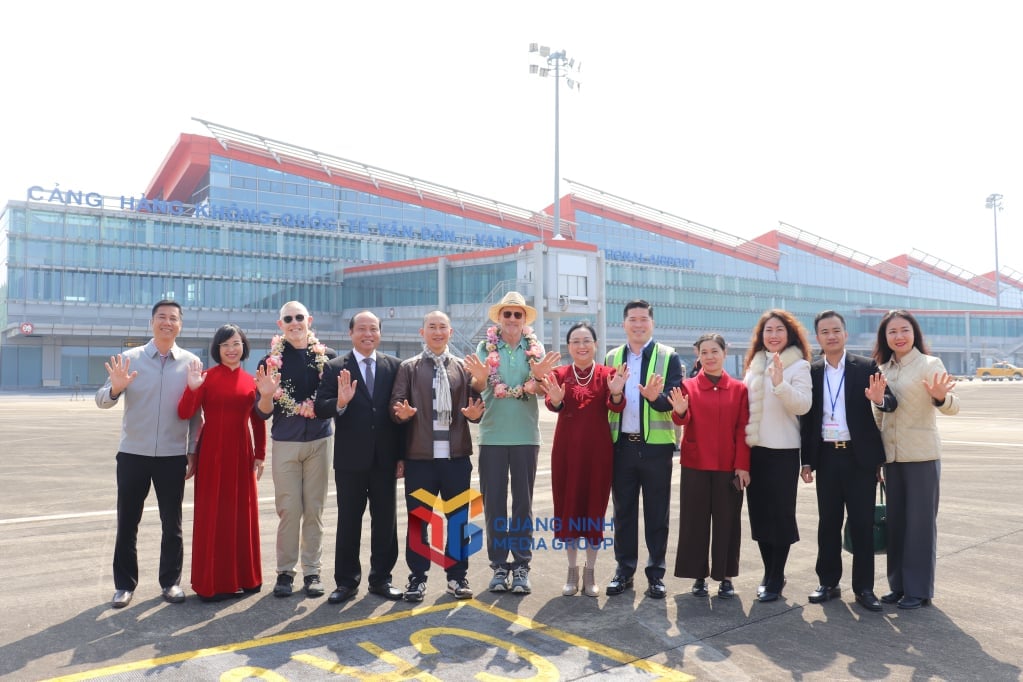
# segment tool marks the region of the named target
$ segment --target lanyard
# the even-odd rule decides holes
[[[844,382],[844,371],[838,386],[837,391],[833,394],[830,387],[830,383],[827,368],[825,368],[825,378],[831,409],[830,416],[834,418],[836,405],[842,394],[842,389]]]

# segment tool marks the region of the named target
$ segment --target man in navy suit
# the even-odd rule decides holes
[[[396,529],[396,479],[403,476],[403,447],[402,428],[391,420],[389,410],[390,395],[400,362],[398,358],[376,351],[381,339],[380,319],[370,311],[362,311],[350,319],[349,330],[353,351],[326,363],[315,403],[316,416],[323,418],[333,417],[335,422],[334,465],[338,510],[334,572],[336,587],[327,600],[333,604],[344,602],[356,594],[361,579],[360,546],[363,514],[368,503],[371,519],[371,550],[369,580],[369,592],[394,600],[402,598],[402,592],[393,586],[391,572],[398,558],[398,546]]]
[[[874,592],[873,514],[877,482],[885,456],[881,437],[873,416],[871,402],[884,412],[895,409],[896,401],[873,359],[845,352],[847,334],[844,318],[836,311],[826,310],[815,317],[815,332],[823,354],[811,364],[813,402],[810,411],[801,418],[801,478],[811,484],[817,471],[816,491],[819,511],[817,573],[821,584],[809,597],[810,603],[821,603],[840,596],[839,580],[842,574],[842,522],[847,510],[853,549],[852,585],[857,603],[870,611],[881,611],[881,606]]]

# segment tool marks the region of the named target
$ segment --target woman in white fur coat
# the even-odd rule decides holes
[[[750,417],[746,432],[746,442],[751,448],[750,483],[747,492],[749,518],[752,538],[757,541],[764,566],[764,576],[758,591],[758,600],[762,602],[776,601],[781,594],[785,581],[784,571],[791,545],[799,540],[796,518],[796,498],[800,467],[800,436],[799,417],[809,411],[812,401],[812,385],[810,371],[810,348],[805,328],[787,311],[774,309],[764,313],[755,327],[745,362],[744,382],[747,386],[750,404]]]

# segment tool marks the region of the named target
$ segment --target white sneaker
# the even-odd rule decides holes
[[[411,575],[406,589],[402,596],[403,600],[407,602],[411,602],[415,603],[422,602],[427,588],[427,578],[424,576],[419,576]]]
[[[457,599],[469,599],[473,597],[473,593],[466,578],[462,578],[458,580],[448,580],[447,585],[447,592],[452,595]]]

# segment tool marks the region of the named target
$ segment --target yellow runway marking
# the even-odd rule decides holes
[[[497,607],[469,601],[418,608],[407,611],[267,637],[205,648],[105,667],[74,674],[52,678],[49,682],[70,682],[95,679],[165,666],[256,648],[313,638],[365,627],[393,622],[428,614],[467,608],[472,608],[499,618],[513,624],[599,655],[606,659],[656,675],[658,680],[685,682],[695,680],[692,676],[645,659],[639,659],[626,653]],[[302,657],[306,663],[313,663],[315,657],[302,654],[294,658]],[[412,677],[427,676],[418,670],[413,671],[406,668],[405,672],[413,672]],[[346,666],[330,663],[338,673]],[[417,648],[429,641],[420,639]],[[322,668],[327,661],[313,665]],[[271,671],[267,671],[268,677],[274,677]],[[524,651],[515,651],[521,656]],[[484,637],[477,633],[476,638]],[[259,670],[251,667],[252,672]]]

